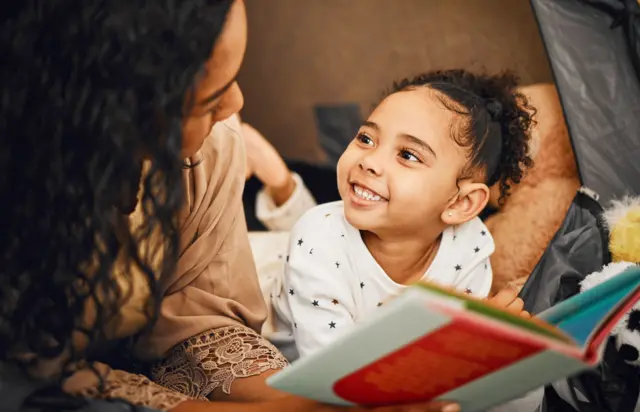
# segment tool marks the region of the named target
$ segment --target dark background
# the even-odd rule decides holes
[[[263,132],[285,157],[312,162],[324,161],[325,157],[318,143],[314,107],[319,104],[334,104],[357,103],[364,117],[392,81],[421,71],[439,68],[466,68],[496,71],[509,68],[515,70],[525,84],[553,81],[535,20],[527,0],[246,0],[249,24],[249,41],[246,59],[239,78],[246,97],[243,118]]]

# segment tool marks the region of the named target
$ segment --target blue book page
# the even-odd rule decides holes
[[[640,286],[640,268],[634,265],[618,275],[586,291],[576,295],[539,314],[538,318],[556,326],[570,336],[581,346],[585,346],[591,336],[616,308],[623,304]]]

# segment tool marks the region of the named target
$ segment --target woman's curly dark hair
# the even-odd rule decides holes
[[[444,105],[462,116],[463,121],[452,125],[452,136],[459,145],[469,148],[469,168],[462,174],[466,175],[480,169],[483,173],[488,186],[498,183],[500,188],[500,204],[508,196],[511,185],[520,183],[525,171],[533,165],[529,152],[530,131],[534,123],[535,109],[529,105],[527,98],[517,90],[518,79],[512,72],[505,72],[497,75],[475,74],[464,69],[432,71],[394,83],[391,93],[410,90],[420,87],[427,87],[435,91]]]
[[[147,314],[152,322],[159,302],[156,277],[174,270],[178,253],[177,213],[183,202],[181,171],[182,121],[189,108],[184,104],[205,64],[222,29],[233,0],[55,0],[10,1],[1,7],[0,52],[2,63],[0,70],[0,195],[2,202],[0,248],[0,361],[15,363],[28,371],[32,362],[71,353],[70,363],[87,359],[89,352],[105,338],[105,326],[128,296],[123,296],[114,279],[114,266],[122,264],[123,277],[130,280],[134,270],[144,273],[152,293]],[[126,217],[140,199],[143,220],[140,230],[133,230]],[[81,331],[89,341],[89,348],[81,354],[70,345],[73,331]],[[97,318],[92,327],[85,327],[83,316],[85,305],[92,300],[97,306]],[[162,233],[160,247],[142,253],[137,248],[156,231]],[[163,253],[162,268],[151,265],[156,253]],[[150,159],[150,171],[142,175],[142,159]],[[140,184],[144,188],[142,198],[136,199]]]

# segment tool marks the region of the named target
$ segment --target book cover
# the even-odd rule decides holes
[[[420,285],[410,288],[369,319],[357,325],[333,344],[308,357],[296,361],[291,366],[269,378],[268,384],[278,389],[312,399],[336,404],[373,406],[416,402],[434,399],[444,399],[459,402],[465,411],[481,411],[522,395],[545,384],[592,367],[598,358],[593,342],[606,335],[617,319],[640,298],[640,270],[632,267],[617,281],[587,296],[577,296],[564,302],[546,316],[552,323],[537,320],[529,321],[467,296],[430,285]],[[581,331],[575,337],[571,334],[576,330]]]

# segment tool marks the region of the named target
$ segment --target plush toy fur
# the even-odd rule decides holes
[[[609,248],[611,252],[613,261],[621,261],[640,262],[640,198],[627,197],[621,200],[612,202],[612,206],[606,210],[603,216],[608,227],[610,234]]]
[[[587,290],[615,276],[629,267],[640,262],[640,198],[626,197],[621,200],[613,201],[610,207],[606,209],[603,215],[605,223],[609,231],[609,247],[612,257],[612,263],[604,267],[601,271],[590,274],[581,282],[581,291]],[[630,365],[640,366],[640,302],[615,326],[612,331],[619,354]]]
[[[626,197],[621,200],[613,201],[611,206],[605,212],[603,216],[609,232],[609,248],[614,262],[607,267],[618,265],[622,270],[631,265],[640,262],[640,198]],[[620,356],[628,363],[635,366],[640,366],[640,302],[625,316],[612,332]],[[584,279],[592,282],[593,274]]]
[[[616,346],[620,355],[625,362],[636,367],[640,366],[640,305],[636,305],[632,311],[624,317],[621,323],[617,325],[616,335]]]
[[[498,208],[498,212],[488,218],[485,223],[493,235],[497,247],[491,258],[494,275],[493,293],[510,285],[521,288],[524,284],[557,230],[561,225],[568,209],[580,186],[575,160],[558,95],[555,86],[551,84],[539,84],[520,88],[537,110],[535,118],[537,123],[532,131],[531,151],[535,164],[519,185],[512,187],[511,194],[500,208],[497,203],[499,193],[496,187],[492,188],[491,205]]]

